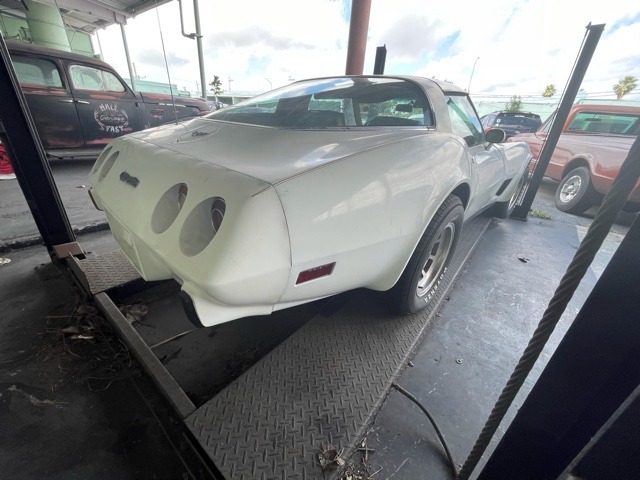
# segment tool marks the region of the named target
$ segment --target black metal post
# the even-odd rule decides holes
[[[640,219],[636,219],[554,354],[479,476],[477,480],[528,479],[534,480],[557,479],[583,449],[633,393],[640,383],[640,323],[638,315],[640,311]]]
[[[535,170],[531,179],[527,186],[525,194],[521,204],[516,207],[510,218],[521,220],[526,220],[529,211],[556,146],[564,125],[574,101],[605,26],[604,24],[594,25],[589,24],[586,28],[587,32],[586,37],[557,112],[551,128],[541,150]]]
[[[373,74],[376,75],[383,75],[385,70],[386,56],[387,52],[386,45],[377,47]]]
[[[25,98],[18,84],[7,47],[0,34],[0,96],[2,103],[0,110],[0,138],[12,163],[18,181],[42,238],[50,254],[54,254],[54,246],[69,244],[75,242],[76,238],[69,221],[53,178],[45,152],[39,138]]]

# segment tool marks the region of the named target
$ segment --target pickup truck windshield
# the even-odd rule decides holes
[[[418,86],[402,79],[367,77],[336,78],[305,81],[296,83],[253,98],[233,106],[208,114],[207,118],[237,123],[276,127],[303,129],[311,129],[337,127],[416,127],[433,125],[431,110],[426,96]]]

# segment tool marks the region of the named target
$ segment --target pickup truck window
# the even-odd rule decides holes
[[[451,125],[453,133],[463,138],[470,147],[484,142],[484,138],[483,129],[475,111],[467,97],[462,95],[451,95],[447,97],[447,105],[449,113]]]
[[[556,114],[554,112],[537,131],[539,133],[544,133],[548,134],[555,118]]]
[[[69,70],[74,88],[78,90],[106,91],[115,92],[124,92],[125,88],[118,78],[110,72],[87,66],[81,65],[71,65]]]
[[[12,62],[18,78],[19,83],[24,84],[28,84],[58,88],[62,88],[63,86],[59,72],[55,63],[47,60],[12,55]]]
[[[640,122],[639,116],[631,114],[601,113],[596,113],[583,111],[576,114],[567,129],[568,132],[602,133],[628,135],[637,135]]]

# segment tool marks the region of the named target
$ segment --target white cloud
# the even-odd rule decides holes
[[[496,0],[490,3],[461,1],[429,2],[422,0],[375,0],[372,5],[364,73],[372,72],[376,46],[387,45],[387,73],[414,74],[447,79],[467,89],[474,61],[479,57],[473,77],[472,91],[501,94],[538,94],[551,82],[561,91],[570,72],[588,23],[607,23],[583,85],[588,92],[608,92],[619,78],[628,74],[640,77],[640,64],[637,47],[640,43],[640,5],[626,0],[610,0],[606,2],[587,2],[575,0]],[[223,88],[228,89],[230,77],[232,90],[262,90],[287,84],[289,79],[342,74],[346,63],[349,0],[276,0],[261,2],[238,0],[234,2],[200,1],[200,8],[207,83],[217,74],[223,81]],[[160,7],[159,13],[173,83],[195,91],[199,77],[196,42],[181,36],[177,1]],[[129,21],[126,28],[131,55],[138,74],[150,80],[166,81],[158,23],[154,10]],[[119,28],[115,26],[99,33],[105,59],[128,77]],[[183,2],[187,34],[194,31],[193,13],[189,2]]]

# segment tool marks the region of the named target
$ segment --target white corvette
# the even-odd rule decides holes
[[[242,103],[187,122],[155,128],[116,139],[101,153],[91,173],[91,194],[96,205],[105,211],[115,238],[144,280],[174,279],[180,283],[187,311],[195,323],[208,326],[250,315],[260,315],[360,287],[383,291],[393,288],[400,312],[414,312],[425,307],[445,270],[463,226],[463,221],[494,205],[498,215],[507,215],[513,206],[531,156],[526,143],[499,144],[505,137],[501,130],[485,133],[467,93],[449,84],[417,77],[353,76],[300,81]]]

